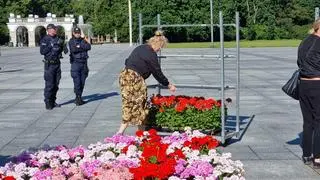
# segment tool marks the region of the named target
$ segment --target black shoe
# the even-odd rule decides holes
[[[311,165],[312,164],[313,160],[312,156],[307,157],[303,157],[302,155],[302,160],[305,165]]]
[[[76,96],[75,102],[76,106],[80,106],[86,103],[82,100],[81,96]]]
[[[53,108],[53,107],[51,103],[47,103],[46,102],[45,107],[47,110],[52,110]]]

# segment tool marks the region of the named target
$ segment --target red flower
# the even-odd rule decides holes
[[[175,110],[178,112],[183,112],[186,108],[186,104],[180,103],[176,106]]]
[[[157,131],[155,129],[151,129],[147,132],[151,135],[149,136],[153,136],[157,135]]]
[[[221,100],[218,100],[216,104],[217,107],[221,107]]]
[[[2,179],[4,180],[17,180],[12,176],[7,176]]]
[[[185,159],[186,158],[181,149],[178,149],[174,151],[174,152],[169,154],[169,156],[174,158],[177,159]]]
[[[121,151],[123,153],[127,153],[128,149],[129,146],[125,146]]]
[[[145,131],[139,130],[137,131],[136,132],[136,136],[141,137],[143,136],[143,132]]]
[[[183,145],[186,147],[189,147],[194,150],[199,150],[201,151],[205,149],[209,150],[212,149],[216,148],[219,144],[219,143],[220,142],[211,136],[206,136],[202,137],[194,137],[191,139],[191,143],[190,141],[185,141]]]
[[[193,97],[189,99],[189,104],[193,106],[196,104],[197,100],[197,98]]]
[[[178,151],[173,155],[167,155],[166,152],[169,145],[161,143],[161,137],[157,134],[157,130],[151,129],[147,138],[140,144],[139,149],[143,149],[140,160],[140,166],[135,168],[129,168],[130,172],[134,174],[134,179],[141,180],[147,178],[152,178],[165,179],[174,174],[176,162],[175,157],[182,157],[183,153]]]
[[[154,95],[151,99],[151,102],[156,105],[160,105],[160,101],[159,97],[155,96]]]

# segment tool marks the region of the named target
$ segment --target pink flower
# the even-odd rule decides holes
[[[130,173],[128,168],[112,168],[105,166],[106,167],[101,167],[96,170],[96,174],[95,178],[100,179],[117,180],[129,180],[133,179],[133,174]]]
[[[124,143],[128,144],[128,145],[133,143],[134,141],[135,143],[135,138],[134,136],[130,136],[118,134],[114,135],[114,136],[110,138],[110,137],[105,138],[104,141],[106,143],[113,143],[117,144],[120,143]]]
[[[67,174],[65,175],[70,176],[75,175],[80,173],[80,168],[74,165],[68,168],[65,168],[64,170],[64,174]]]
[[[71,159],[73,159],[77,157],[78,156],[83,156],[84,154],[85,148],[83,146],[79,146],[75,148],[69,150],[68,153]]]
[[[81,175],[83,174],[76,174],[72,176],[67,180],[82,180],[85,178]]]
[[[56,146],[55,150],[60,151],[68,149],[67,148],[67,147],[63,145],[58,145],[60,146]]]
[[[48,169],[41,171],[37,171],[34,175],[34,177],[38,180],[46,180],[51,177],[53,173],[52,174],[52,169]]]
[[[102,163],[98,160],[95,160],[91,162],[86,162],[81,165],[81,169],[84,175],[88,177],[91,177],[95,175],[95,172],[97,168],[101,166]]]

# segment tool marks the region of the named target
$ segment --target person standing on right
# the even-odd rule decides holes
[[[71,75],[73,79],[74,85],[74,92],[76,96],[75,100],[75,104],[78,106],[82,105],[85,103],[82,99],[82,95],[85,84],[85,81],[88,76],[89,71],[87,63],[88,56],[88,52],[91,48],[91,44],[90,44],[88,39],[86,38],[82,38],[81,35],[81,29],[77,27],[76,26],[73,30],[73,36],[70,40],[69,43],[70,55],[71,71]]]
[[[320,168],[320,18],[314,22],[311,32],[300,44],[298,50],[298,58],[297,63],[300,70],[299,98],[299,101],[303,117],[303,127],[302,148],[303,154],[302,159],[305,164],[313,164],[315,168]]]

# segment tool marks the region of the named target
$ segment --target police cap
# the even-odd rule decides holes
[[[75,27],[73,30],[74,33],[81,33],[81,29],[79,27]]]
[[[47,29],[56,29],[56,26],[53,24],[48,24],[47,27]]]

